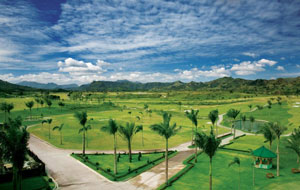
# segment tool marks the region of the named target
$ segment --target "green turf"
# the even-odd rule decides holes
[[[53,182],[49,183],[48,180],[49,178],[45,176],[37,176],[39,177],[35,177],[27,178],[22,180],[22,189],[27,190],[49,190],[48,186],[49,187],[51,188],[49,189],[53,189],[55,186]],[[13,189],[12,182],[8,182],[10,183],[4,183],[0,184],[0,189],[3,190],[9,190]]]
[[[238,189],[238,166],[234,165],[230,167],[227,166],[233,159],[235,157],[239,157],[241,161],[240,171],[241,175],[241,189],[252,189],[252,166],[251,166],[253,159],[249,153],[245,153],[227,150],[219,149],[213,160],[213,189]],[[291,168],[297,167],[296,158],[296,154],[290,150],[285,148],[286,144],[286,138],[282,138],[282,142],[280,148],[281,154],[280,177],[275,177],[274,179],[270,179],[266,178],[266,173],[272,172],[276,176],[276,169],[267,170],[255,168],[255,189],[275,189],[282,190],[291,188],[296,189],[300,186],[299,175],[291,173]],[[201,154],[198,158],[198,163],[193,168],[167,189],[176,189],[181,190],[196,189],[200,187],[203,189],[208,189],[209,185],[209,178],[208,174],[209,168],[209,160],[207,155]],[[232,144],[227,147],[230,148],[234,148],[246,150],[249,148],[255,149],[264,144],[262,137],[254,136],[247,136],[238,139]],[[273,147],[273,152],[275,149],[275,144]],[[276,163],[276,158],[272,163]],[[269,146],[266,143],[265,146]]]
[[[139,162],[138,158],[138,154],[132,154],[132,161],[130,164],[129,159],[129,155],[127,154],[128,155],[121,154],[119,160],[117,163],[118,172],[115,178],[109,175],[105,172],[96,168],[98,167],[95,165],[94,164],[98,163],[99,165],[98,166],[105,170],[109,169],[111,171],[108,173],[114,174],[114,156],[113,154],[109,154],[101,155],[103,154],[94,155],[90,155],[86,154],[86,157],[88,157],[88,160],[93,163],[93,164],[89,163],[85,161],[79,156],[75,154],[72,154],[72,156],[104,176],[111,180],[116,181],[123,181],[133,177],[143,172],[164,161],[164,153],[160,152],[156,152],[158,153],[143,154]],[[142,167],[135,172],[129,173],[128,174],[129,169],[132,170],[139,168],[140,167]],[[172,153],[169,153],[169,158],[175,156],[176,152]]]

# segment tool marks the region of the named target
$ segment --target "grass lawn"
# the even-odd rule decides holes
[[[240,171],[241,177],[241,189],[252,189],[252,166],[251,166],[253,159],[250,155],[251,154],[221,149],[220,148],[213,159],[213,189],[238,189],[238,165],[234,165],[230,167],[227,166],[233,159],[235,157],[239,157],[241,161]],[[272,172],[276,176],[276,169],[267,170],[255,168],[255,189],[259,190],[268,189],[284,190],[287,189],[298,189],[300,185],[300,175],[291,173],[291,168],[297,167],[296,158],[296,154],[290,150],[285,148],[286,144],[286,138],[282,138],[282,142],[280,148],[281,153],[280,170],[280,177],[275,177],[274,179],[270,179],[266,178],[266,173]],[[189,171],[167,189],[169,190],[176,189],[180,190],[184,189],[188,190],[189,189],[207,189],[209,188],[209,159],[207,155],[201,154],[198,158],[198,163]],[[227,147],[230,148],[234,148],[246,150],[249,148],[255,149],[263,145],[263,137],[255,136],[247,136],[238,139],[232,144]],[[271,149],[275,152],[275,144]],[[272,163],[276,163],[276,158]],[[264,145],[268,148],[267,144]]]
[[[46,176],[37,176],[39,177],[35,177],[27,178],[22,180],[22,189],[27,190],[46,190],[53,189],[55,186],[53,182],[49,183],[48,180],[49,178]],[[6,183],[0,184],[0,189],[3,190],[11,190],[12,188],[12,182],[8,182],[10,183]]]
[[[133,177],[143,172],[164,161],[164,153],[160,152],[156,152],[158,153],[143,154],[139,162],[138,158],[138,154],[132,154],[132,161],[130,164],[129,160],[129,156],[128,154],[124,155],[123,154],[119,155],[121,156],[118,163],[117,164],[118,172],[115,180],[114,177],[99,169],[97,171],[97,168],[96,163],[100,164],[98,166],[107,171],[109,168],[110,172],[108,173],[114,174],[114,156],[113,154],[109,154],[101,155],[103,154],[94,155],[90,155],[86,154],[86,157],[88,157],[88,160],[93,163],[93,164],[86,162],[79,156],[75,154],[72,154],[73,157],[85,164],[99,173],[109,179],[115,181],[123,181]],[[172,157],[176,155],[176,152],[173,152],[171,155],[169,151],[169,157]],[[141,167],[141,168],[136,171],[131,172],[133,173],[129,173],[128,174],[129,170],[134,170],[138,168],[140,167]],[[150,163],[153,162],[155,163]]]

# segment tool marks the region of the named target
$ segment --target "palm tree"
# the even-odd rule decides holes
[[[87,129],[86,128],[87,116],[88,118],[87,113],[86,111],[81,111],[83,112],[76,112],[74,116],[76,119],[77,117],[77,119],[82,127],[82,128],[79,129],[78,133],[79,133],[83,132],[82,144],[83,150],[82,149],[82,154],[85,155],[85,145],[86,141],[85,137]]]
[[[294,130],[290,136],[287,141],[288,143],[288,145],[286,147],[292,150],[294,150],[294,151],[297,155],[297,164],[299,165],[298,167],[300,168],[299,162],[300,154],[300,126],[298,129],[294,129]]]
[[[170,122],[172,115],[165,112],[163,114],[163,122],[158,124],[151,125],[150,128],[154,131],[158,133],[159,135],[164,137],[166,142],[165,163],[166,161],[166,185],[168,185],[168,139],[177,134],[181,127],[177,127],[175,122],[173,125],[170,125]]]
[[[30,110],[30,117],[32,120],[32,117],[31,110],[34,105],[34,102],[32,101],[28,101],[30,102],[25,102],[26,108],[27,106]]]
[[[255,121],[255,118],[252,116],[251,115],[249,119],[251,123],[251,128],[253,131],[253,125]]]
[[[9,119],[6,130],[4,131],[0,131],[0,143],[3,149],[3,155],[4,159],[12,163],[13,167],[13,189],[16,190],[21,190],[22,184],[21,185],[22,179],[22,170],[25,160],[27,154],[28,148],[29,133],[26,131],[26,127],[22,127],[22,119],[19,117],[13,120],[9,118]]]
[[[123,138],[127,141],[128,145],[129,155],[129,162],[132,162],[132,156],[131,151],[132,153],[131,147],[133,136],[137,133],[142,130],[140,126],[135,126],[135,123],[132,122],[132,123],[127,122],[126,125],[126,127],[122,126],[119,127],[119,132]]]
[[[44,104],[44,100],[42,99],[40,99],[40,104],[42,108]]]
[[[118,126],[116,121],[112,119],[110,119],[107,126],[103,126],[101,129],[102,131],[110,134],[113,135],[114,143],[114,173],[116,176],[117,172],[117,164],[116,149],[117,149],[116,144],[116,134],[118,131]]]
[[[91,125],[87,125],[86,128],[86,147],[88,147],[88,131],[92,129]]]
[[[239,115],[240,111],[240,110],[233,109],[229,109],[226,115],[231,118],[233,119],[232,127],[234,128],[234,135],[233,139],[235,139],[236,130],[235,125],[235,120],[238,115]]]
[[[144,146],[144,140],[143,135],[144,137],[143,132],[144,131],[143,127],[144,129],[143,125],[139,125],[138,127],[139,127],[142,133],[142,146]]]
[[[241,115],[241,119],[243,124],[243,129],[245,129],[245,123],[247,120],[247,116],[245,115]]]
[[[52,119],[50,118],[46,120],[48,124],[48,136],[49,140],[51,137],[50,130],[50,126],[52,122]],[[42,123],[43,125],[43,120]]]
[[[42,99],[36,98],[35,99],[36,104],[37,102],[36,106],[37,104],[37,110],[38,108],[38,104],[40,104],[40,100]]]
[[[264,138],[266,139],[265,142],[269,142],[270,150],[272,149],[272,142],[276,139],[276,135],[274,133],[272,129],[272,125],[274,125],[274,123],[270,122],[266,124],[260,129],[262,130],[258,131],[263,134]]]
[[[56,126],[52,129],[53,131],[58,130],[60,133],[60,143],[62,146],[62,131],[64,124],[59,125],[61,126]]]
[[[200,148],[208,155],[210,159],[209,164],[210,162],[209,173],[210,178],[209,182],[210,190],[212,190],[212,160],[221,142],[221,139],[216,138],[213,132],[213,131],[212,127],[211,130],[210,135],[206,135],[206,134],[202,132],[200,133],[196,133],[196,137],[195,139],[196,145]]]
[[[214,127],[217,121],[219,116],[218,115],[218,110],[217,109],[215,110],[210,111],[209,115],[208,116],[208,117],[210,120],[213,126]],[[217,125],[216,126],[216,136],[218,136],[218,132]]]
[[[192,125],[193,124],[195,128],[195,132],[197,132],[198,121],[197,120],[197,116],[199,112],[199,110],[193,110],[193,108],[190,112],[188,111],[185,112],[187,118],[192,121]],[[195,163],[197,163],[197,146],[195,146]],[[194,135],[194,131],[192,131],[192,143],[193,141]]]
[[[65,105],[65,103],[61,102],[60,102],[57,104],[61,107],[61,111],[62,111],[62,107],[66,106]]]
[[[238,169],[239,178],[238,189],[240,190],[240,180],[241,182],[240,173],[240,159],[238,157],[234,157],[233,161],[228,164],[229,167],[235,164],[237,164],[239,166]]]
[[[279,168],[280,160],[280,154],[279,150],[280,140],[281,135],[287,130],[287,127],[281,125],[277,122],[276,122],[271,125],[270,124],[271,131],[272,129],[277,139],[277,152],[276,150],[277,156],[277,176],[281,175],[280,174]]]
[[[10,114],[11,110],[14,109],[14,104],[12,103],[8,103],[5,102],[1,103],[0,107],[1,111],[4,111],[5,117],[4,116],[5,122],[6,124],[7,118],[7,113]]]
[[[252,166],[252,186],[253,190],[255,189],[255,168],[254,164],[256,163],[252,162],[253,163]],[[250,154],[253,155],[253,150],[252,149],[248,149]]]

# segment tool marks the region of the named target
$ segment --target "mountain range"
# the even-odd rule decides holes
[[[34,82],[22,82],[17,85],[6,82],[0,80],[0,91],[27,91],[41,89],[55,90],[60,89],[76,91],[108,92],[109,91],[221,91],[236,92],[258,94],[300,94],[300,77],[292,78],[281,78],[268,80],[264,79],[249,80],[238,78],[227,77],[223,77],[218,79],[207,82],[194,82],[194,81],[186,83],[180,81],[170,82],[151,82],[147,83],[133,82],[127,80],[111,81],[95,81],[89,84],[79,86],[75,84],[65,85],[58,85],[54,83],[43,84]]]

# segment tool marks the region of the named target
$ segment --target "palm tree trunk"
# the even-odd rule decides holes
[[[30,110],[30,118],[32,121],[32,116],[31,107]]]
[[[1,175],[4,171],[4,165],[1,155],[0,156],[0,173]]]
[[[129,161],[131,164],[132,160],[131,149],[131,140],[128,140],[128,144],[129,156]]]
[[[88,149],[88,131],[86,131],[86,145]]]
[[[144,143],[143,132],[143,128],[142,130],[142,145],[144,148]]]
[[[240,190],[241,177],[240,174],[240,164],[238,170],[239,176],[239,180],[238,189]]]
[[[216,131],[216,137],[218,137],[218,128],[217,124],[215,125]]]
[[[166,184],[168,187],[168,139],[166,139],[166,150],[165,155],[166,169]]]
[[[117,144],[116,140],[116,136],[114,133],[114,174],[117,175],[117,164],[116,149],[116,144]]]
[[[279,150],[279,142],[280,144],[279,140],[280,141],[278,137],[277,146],[277,176],[279,176],[280,175],[279,170],[280,159]]]
[[[253,164],[253,190],[255,189],[255,166]]]
[[[194,147],[195,145],[195,163],[197,163],[197,147],[195,143]],[[195,126],[196,130],[197,133],[197,126]]]
[[[60,132],[60,142],[61,140],[60,144],[62,145],[62,132]]]
[[[51,138],[50,133],[50,123],[48,126],[48,134],[49,140]]]
[[[18,174],[19,176],[19,170],[18,172],[19,169],[15,166],[13,166],[13,190],[18,190],[19,184],[19,179]]]
[[[83,155],[85,155],[85,129],[83,132]]]
[[[270,146],[270,150],[272,150],[272,142],[271,140],[269,144]]]
[[[210,176],[209,183],[209,189],[212,190],[212,158],[210,158],[210,163],[209,167],[210,165],[209,170],[209,178]]]

